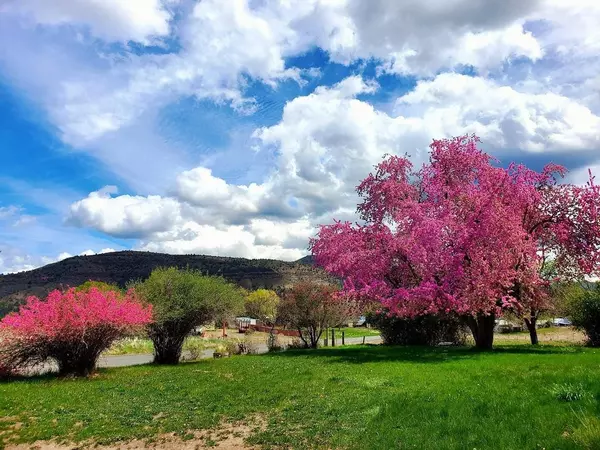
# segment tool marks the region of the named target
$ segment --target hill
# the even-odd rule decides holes
[[[305,263],[263,259],[251,259],[196,255],[174,255],[158,253],[130,251],[123,251],[89,256],[77,256],[30,271],[4,275],[0,275],[0,317],[10,311],[14,310],[30,295],[44,295],[51,290],[59,287],[76,286],[88,280],[95,280],[115,283],[122,287],[131,280],[147,278],[154,267],[163,266],[190,267],[212,275],[220,275],[248,289],[263,288],[282,288],[303,280],[314,279],[321,281],[335,281],[322,270]]]

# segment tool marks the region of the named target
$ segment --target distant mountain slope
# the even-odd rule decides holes
[[[300,281],[312,279],[325,282],[335,280],[322,271],[304,263],[262,259],[252,260],[248,259],[197,255],[175,255],[146,252],[125,251],[87,256],[77,256],[30,271],[13,274],[0,275],[0,317],[9,311],[16,309],[28,295],[43,295],[57,287],[76,286],[88,280],[98,280],[117,284],[123,287],[128,281],[136,279],[146,279],[154,267],[163,266],[190,267],[212,275],[220,275],[248,289],[264,287],[269,288],[285,287]]]
[[[308,255],[296,261],[296,263],[298,263],[308,265],[314,265],[314,259],[313,255]]]

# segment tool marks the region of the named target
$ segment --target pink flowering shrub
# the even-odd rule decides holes
[[[466,319],[479,348],[492,348],[494,318],[506,311],[514,312],[525,320],[536,344],[535,323],[541,311],[548,308],[548,265],[552,263],[554,276],[560,279],[578,279],[586,275],[600,276],[600,187],[594,184],[593,176],[585,186],[559,183],[567,170],[552,163],[537,172],[515,163],[504,169],[489,155],[477,148],[478,137],[462,136],[456,138],[432,141],[429,163],[416,171],[406,157],[389,156],[359,184],[357,191],[363,201],[357,207],[362,223],[339,222],[321,227],[317,238],[312,240],[311,248],[317,264],[344,279],[346,291],[375,301],[392,314],[401,317],[454,313]]]
[[[26,304],[20,308],[19,312],[10,314],[0,321],[0,368],[14,370],[29,367],[52,360],[58,364],[60,374],[87,375],[93,371],[101,352],[105,350],[117,339],[140,330],[152,321],[152,307],[141,304],[133,291],[123,294],[116,291],[100,291],[96,287],[83,292],[72,288],[65,291],[56,290],[50,293],[44,301],[34,296],[29,297]]]

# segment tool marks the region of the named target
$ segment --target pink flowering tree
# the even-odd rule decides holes
[[[10,314],[0,321],[0,365],[14,370],[33,366],[52,360],[58,364],[60,374],[87,375],[93,371],[101,352],[107,349],[115,340],[141,330],[152,321],[152,308],[139,302],[133,290],[125,294],[111,290],[102,291],[93,287],[87,290],[80,291],[73,288],[63,291],[56,290],[50,293],[44,301],[32,295],[18,312]]]
[[[600,274],[600,230],[599,211],[600,191],[591,179],[584,187],[557,183],[566,171],[563,167],[551,164],[538,173],[515,163],[506,168],[497,167],[493,158],[477,148],[478,139],[474,135],[433,141],[429,162],[416,172],[406,157],[389,156],[357,187],[362,202],[358,206],[361,223],[338,222],[321,227],[317,237],[311,241],[311,248],[317,264],[344,279],[346,291],[377,302],[391,314],[404,317],[442,313],[454,313],[466,319],[479,349],[492,348],[495,318],[506,311],[512,311],[524,318],[536,343],[535,323],[540,312],[548,307],[547,280],[542,275],[545,265],[551,261],[558,277],[571,278]]]

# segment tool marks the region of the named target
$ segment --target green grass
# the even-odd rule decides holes
[[[112,356],[117,355],[144,354],[149,354],[153,353],[153,344],[148,338],[125,338],[115,342],[104,354]],[[223,343],[222,340],[202,338],[195,336],[191,336],[186,339],[184,345],[184,352],[190,348],[198,349],[205,349],[214,348]]]
[[[337,340],[341,340],[341,332],[344,331],[346,338],[356,338],[366,336],[379,336],[380,334],[379,330],[371,328],[361,327],[356,327],[352,328],[348,327],[349,328],[336,328],[335,331]]]
[[[600,354],[598,350],[580,347],[533,347],[511,345],[487,354],[459,348],[418,348],[358,346],[246,356],[184,364],[174,367],[143,366],[102,370],[92,379],[67,380],[45,377],[0,383],[0,418],[0,432],[9,430],[16,420],[23,424],[12,436],[23,442],[56,438],[78,441],[91,439],[100,442],[151,437],[161,433],[174,431],[184,435],[187,431],[215,426],[222,420],[233,421],[260,415],[267,421],[266,429],[251,436],[251,443],[268,447],[374,449],[551,449],[594,448],[600,440]]]

